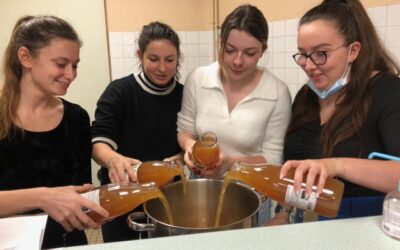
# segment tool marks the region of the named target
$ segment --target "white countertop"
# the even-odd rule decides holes
[[[206,233],[138,240],[67,248],[65,250],[82,249],[133,249],[138,250],[142,249],[151,250],[171,249],[176,250],[184,249],[197,250],[220,249],[228,250],[237,249],[310,249],[371,249],[375,250],[379,249],[400,249],[400,241],[387,236],[380,228],[381,216],[370,217],[314,222],[276,226],[234,230]]]

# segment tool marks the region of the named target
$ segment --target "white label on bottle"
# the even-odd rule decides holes
[[[89,192],[83,193],[80,195],[87,199],[92,201],[99,205],[100,203],[99,195],[100,189],[97,189]]]
[[[399,213],[393,210],[397,209],[395,208],[388,209],[387,201],[385,201],[384,204],[383,209],[383,213],[381,226],[383,231],[389,235],[396,238],[400,239],[400,213]],[[398,205],[396,204],[391,204],[394,205]]]
[[[314,211],[317,199],[317,197],[316,192],[312,192],[308,198],[305,197],[305,190],[303,189],[302,188],[299,194],[294,190],[294,186],[292,185],[288,185],[287,188],[285,198],[285,203],[292,206],[308,211]]]

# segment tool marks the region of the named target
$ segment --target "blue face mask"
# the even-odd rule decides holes
[[[307,84],[314,93],[317,94],[320,99],[324,99],[332,95],[337,92],[345,86],[349,81],[349,75],[351,67],[351,63],[348,63],[345,69],[343,74],[332,86],[327,89],[320,91],[316,88],[314,83],[310,78],[307,83]],[[351,46],[349,52],[349,58],[350,56]]]
[[[317,94],[320,99],[324,99],[332,95],[337,92],[342,88],[348,83],[348,75],[350,71],[349,69],[345,77],[342,77],[338,80],[329,88],[323,91],[319,91],[314,85],[313,81],[312,80],[308,80],[307,84],[314,93]]]

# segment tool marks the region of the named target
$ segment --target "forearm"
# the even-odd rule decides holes
[[[169,157],[168,157],[162,160],[168,161],[181,160],[183,160],[184,155],[182,151],[177,154]]]
[[[42,208],[42,198],[45,197],[46,188],[31,188],[29,189],[25,189],[6,191],[0,191],[0,217],[10,216],[32,210]]]
[[[400,178],[400,163],[393,161],[373,160],[350,158],[334,158],[338,171],[337,175],[342,178],[359,185],[363,186],[386,193],[397,189],[398,182]]]
[[[98,142],[100,143],[95,143],[92,148],[92,158],[100,165],[104,167],[108,167],[111,160],[116,157],[120,156],[122,156],[111,148],[111,147],[104,143]]]
[[[193,146],[196,140],[195,135],[190,134],[186,132],[180,131],[178,134],[178,142],[180,146],[184,151]]]

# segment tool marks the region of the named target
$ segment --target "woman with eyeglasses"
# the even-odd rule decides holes
[[[286,161],[281,170],[281,175],[285,176],[291,168],[295,169],[295,189],[300,191],[300,182],[306,182],[306,195],[310,194],[314,181],[318,178],[317,193],[322,191],[327,177],[336,177],[345,183],[344,197],[337,218],[345,218],[377,215],[382,213],[382,205],[385,193],[395,189],[400,176],[400,162],[377,160],[367,160],[369,154],[376,151],[392,155],[400,156],[400,90],[399,67],[388,54],[382,45],[373,25],[361,3],[357,0],[326,0],[306,13],[300,20],[298,31],[298,52],[293,57],[296,62],[306,73],[309,79],[298,93],[293,103],[292,116],[285,139],[284,156]]]

